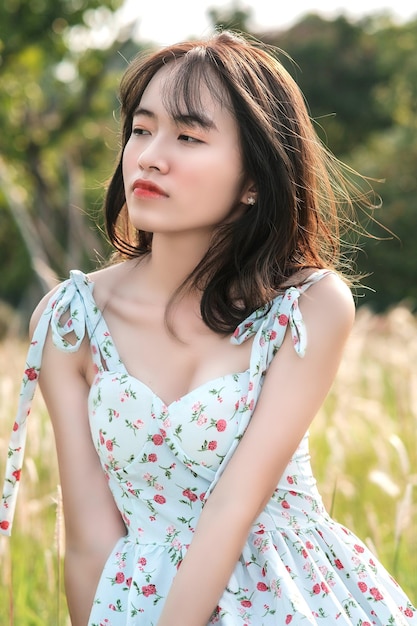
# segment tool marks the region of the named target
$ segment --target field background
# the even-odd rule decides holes
[[[349,527],[366,542],[409,594],[412,601],[417,602],[417,320],[406,307],[399,306],[379,317],[361,308],[334,386],[311,429],[312,464],[326,505],[336,519]],[[56,461],[52,432],[41,397],[37,392],[30,421],[25,465],[20,490],[17,514],[12,539],[0,536],[0,626],[69,626],[62,582],[63,535]],[[20,376],[24,369],[26,343],[7,337],[0,345],[0,477],[2,481],[9,435],[17,403]]]

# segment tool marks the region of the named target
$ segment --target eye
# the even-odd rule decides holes
[[[132,130],[132,135],[141,136],[150,134],[150,131],[147,130],[143,128],[137,127],[133,127]]]
[[[194,137],[190,136],[186,134],[182,134],[177,138],[182,141],[186,143],[200,143],[198,144],[204,143],[203,141]]]

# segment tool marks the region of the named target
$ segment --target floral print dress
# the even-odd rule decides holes
[[[126,525],[126,535],[116,543],[100,577],[88,626],[156,626],[173,578],[191,542],[202,508],[244,433],[254,411],[265,374],[287,331],[291,332],[295,351],[302,357],[307,347],[306,332],[298,302],[300,294],[328,272],[318,270],[300,288],[292,288],[255,312],[236,329],[231,341],[238,344],[254,336],[249,368],[207,382],[168,405],[142,382],[129,374],[120,359],[104,319],[93,298],[93,285],[83,273],[74,270],[50,301],[33,336],[22,386],[20,403],[11,438],[4,491],[0,511],[0,532],[10,534],[24,451],[26,423],[41,364],[42,350],[49,326],[55,344],[65,351],[77,350],[87,331],[97,375],[89,393],[89,415],[92,437],[111,490]],[[417,626],[417,611],[390,575],[355,535],[329,517],[319,496],[309,462],[308,437],[306,433],[264,510],[255,520],[237,565],[209,623],[221,626],[345,625],[364,626]],[[74,345],[65,339],[70,333],[78,338]]]

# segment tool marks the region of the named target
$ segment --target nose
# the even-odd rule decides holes
[[[162,139],[157,137],[150,137],[145,146],[143,146],[138,158],[138,167],[144,171],[155,170],[165,174],[169,168],[167,155],[163,145]]]

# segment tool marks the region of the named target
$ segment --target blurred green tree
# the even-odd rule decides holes
[[[391,118],[390,128],[382,132],[377,132],[350,154],[350,163],[358,170],[366,170],[370,176],[385,181],[377,188],[383,199],[383,205],[377,216],[396,236],[390,239],[368,241],[364,246],[364,253],[359,258],[359,266],[371,274],[366,282],[375,292],[367,297],[375,310],[381,311],[404,300],[413,310],[417,309],[417,264],[416,249],[417,219],[417,19],[402,25],[386,22],[385,27],[375,32],[378,61],[388,79],[375,89],[375,96],[380,106]],[[381,236],[381,230],[371,223],[370,228],[375,235]]]
[[[362,250],[357,259],[358,271],[367,276],[363,283],[371,289],[358,303],[365,303],[380,311],[405,299],[413,309],[417,307],[417,266],[414,241],[417,225],[417,20],[402,24],[395,23],[389,15],[380,13],[352,23],[342,15],[331,21],[314,14],[306,16],[288,30],[271,32],[260,35],[261,39],[284,50],[290,56],[280,55],[280,59],[297,81],[305,95],[319,135],[326,145],[341,159],[362,174],[375,179],[373,186],[382,199],[382,208],[375,212],[375,219],[395,234],[392,238],[378,223],[367,222],[367,228],[374,239],[364,238],[360,243]]]
[[[66,277],[69,269],[78,266],[88,269],[94,266],[106,245],[92,219],[101,200],[103,184],[111,172],[118,147],[117,125],[112,116],[118,108],[117,85],[122,69],[139,47],[131,42],[131,24],[124,25],[118,19],[118,10],[123,0],[5,0],[0,6],[0,189],[0,265],[5,279],[0,284],[0,297],[16,305],[20,304],[28,286],[34,284],[34,272],[39,280],[38,288],[26,305],[29,310],[39,297],[39,293],[51,287],[57,277]]]

